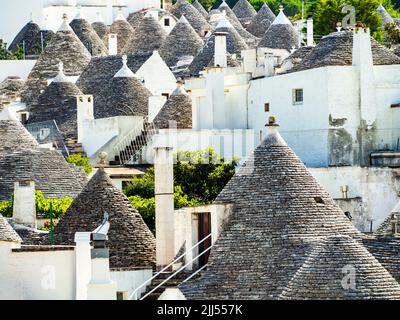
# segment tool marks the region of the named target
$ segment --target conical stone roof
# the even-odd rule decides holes
[[[157,20],[150,14],[149,14],[144,17],[136,28],[124,47],[122,51],[125,54],[142,54],[151,53],[155,50],[157,50],[161,47],[165,40],[167,36],[166,32]]]
[[[99,94],[97,100],[94,101],[94,114],[95,118],[105,118],[119,116],[148,116],[148,102],[149,98],[152,94],[127,66],[126,55],[123,58],[123,66],[119,72],[112,78],[108,86],[104,87],[102,91]]]
[[[76,95],[82,95],[82,93],[76,85],[68,80],[63,73],[62,64],[59,65],[60,70],[58,75],[39,97],[37,103],[30,106],[29,110],[30,112],[29,123],[55,120],[60,130],[65,138],[77,138],[77,106]]]
[[[99,37],[103,42],[106,45],[108,41],[109,28],[104,22],[100,21],[97,21],[92,23],[92,27]]]
[[[382,24],[384,25],[392,23],[394,23],[394,20],[382,4],[380,4],[376,11],[377,11],[380,16],[381,16],[382,20]]]
[[[214,204],[231,206],[231,212],[224,225],[223,229],[211,251],[207,269],[199,279],[188,282],[179,287],[188,299],[277,299],[299,268],[303,265],[314,246],[327,236],[336,235],[346,235],[361,239],[361,234],[350,222],[328,193],[318,183],[303,163],[287,145],[278,132],[272,129],[265,139],[236,173],[216,199]]]
[[[92,56],[104,56],[108,54],[108,50],[102,40],[98,35],[89,22],[81,16],[79,15],[71,21],[70,26],[89,52],[90,52]]]
[[[179,19],[183,14],[189,22],[196,31],[197,33],[202,34],[205,30],[209,30],[211,29],[205,18],[203,16],[198,10],[184,0],[177,0],[177,1],[171,10],[172,14]]]
[[[25,81],[22,79],[18,77],[7,77],[4,81],[0,83],[0,97],[3,96],[9,101],[12,101],[19,97],[23,88]]]
[[[246,42],[249,47],[255,47],[259,41],[259,39],[245,29],[244,28],[242,24],[236,16],[232,9],[231,9],[225,1],[223,1],[219,7],[218,11],[223,12],[225,12],[227,20],[230,22],[240,35]]]
[[[121,53],[127,42],[130,38],[132,36],[133,32],[134,31],[132,27],[121,14],[120,14],[110,27],[109,32],[111,34],[116,34],[117,36],[117,47],[118,53]],[[108,38],[107,40],[107,45],[108,43]]]
[[[109,216],[110,228],[108,234],[108,238],[107,245],[110,251],[110,268],[152,268],[155,264],[155,238],[137,211],[130,203],[124,194],[115,187],[110,179],[103,169],[99,169],[83,190],[76,198],[66,213],[56,226],[54,234],[54,239],[57,244],[74,244],[74,236],[76,232],[90,232],[96,229],[102,221],[105,211]]]
[[[178,87],[173,91],[171,95],[167,101],[161,109],[153,121],[155,125],[158,129],[166,129],[170,128],[170,121],[175,122],[177,129],[192,129],[192,102],[190,97],[185,90],[181,81],[178,81]]]
[[[23,241],[20,237],[4,217],[0,214],[0,241],[11,242],[17,242],[21,243]]]
[[[131,25],[134,28],[132,29],[136,29],[141,22],[144,17],[146,14],[146,12],[144,11],[140,11],[136,12],[130,13],[127,19],[127,20]]]
[[[203,6],[198,0],[194,0],[192,3],[192,6],[197,10],[198,10],[201,15],[203,15],[203,16],[206,20],[208,16],[208,12],[207,11]]]
[[[259,48],[281,49],[285,49],[290,52],[294,48],[299,48],[299,35],[298,33],[284,13],[282,7],[277,17],[265,33],[258,45]]]
[[[123,64],[121,55],[112,55],[114,56],[99,57],[93,58],[78,80],[78,87],[86,94],[90,94],[94,96],[95,103],[100,93],[109,86],[111,81],[116,73],[120,70]],[[136,73],[140,68],[150,57],[153,53],[142,54],[128,55],[128,61],[127,65],[132,72]]]
[[[86,182],[86,177],[83,171],[72,165],[67,163],[64,158],[58,151],[41,148],[37,142],[33,137],[23,126],[19,121],[10,119],[0,119],[0,201],[9,200],[14,189],[14,182],[19,181],[34,180],[36,189],[42,191],[46,197],[50,197],[61,198],[66,196],[75,197],[82,189]]]
[[[300,268],[281,295],[281,299],[308,300],[372,300],[383,299],[385,300],[400,299],[400,285],[378,261],[374,257],[366,248],[348,236],[332,236],[324,240],[321,244],[317,245],[303,266]],[[354,282],[346,278],[354,274]]]
[[[19,46],[21,48],[25,47],[25,55],[35,55],[41,52],[36,49],[37,44],[37,38],[40,31],[40,28],[35,22],[31,21],[24,26],[16,36],[8,48],[8,51],[15,52]]]
[[[245,26],[250,23],[255,16],[256,16],[257,12],[254,8],[248,1],[249,0],[239,0],[235,5],[232,10],[235,14],[236,16],[243,26]]]
[[[260,9],[257,14],[252,20],[246,29],[251,33],[257,37],[262,38],[265,33],[271,25],[276,18],[275,14],[273,13],[266,3],[264,3],[262,7]]]
[[[67,23],[67,18],[65,15],[64,21],[60,28],[51,40],[44,51],[40,56],[28,77],[28,79],[38,79],[45,80],[53,78],[58,74],[58,66],[59,62],[63,62],[64,66],[64,71],[67,76],[79,76],[90,61],[91,55]]]
[[[318,45],[314,47],[312,51],[307,55],[306,55],[302,61],[297,67],[292,69],[292,71],[297,71],[321,67],[337,65],[339,66],[352,65],[353,33],[350,31],[342,31],[340,32],[336,32],[322,38]],[[371,38],[371,41],[373,60],[374,65],[385,65],[400,64],[400,57],[397,56],[392,52]]]
[[[166,64],[170,67],[175,66],[179,60],[183,57],[187,56],[191,56],[195,57],[203,46],[204,44],[203,40],[196,32],[183,15],[165,40],[160,50],[160,54]]]
[[[225,32],[226,34],[227,53],[231,54],[235,54],[240,56],[242,50],[248,49],[248,47],[244,40],[226,18],[220,19],[220,21],[214,33],[208,38],[207,38],[203,47],[198,54],[194,59],[189,67],[190,74],[194,75],[198,75],[205,67],[209,66],[212,62],[214,58],[215,50],[215,32]]]

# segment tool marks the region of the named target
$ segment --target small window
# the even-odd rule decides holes
[[[27,121],[27,113],[21,113],[21,121],[24,125]]]
[[[122,292],[117,292],[117,300],[124,300],[124,293]]]
[[[161,95],[167,98],[168,99],[169,98],[169,94],[167,93],[162,93]]]
[[[293,92],[293,103],[294,105],[303,104],[304,100],[304,98],[303,89],[294,89]]]
[[[270,110],[270,104],[269,103],[265,103],[264,106],[264,112],[269,112]]]
[[[324,200],[320,197],[314,197],[314,201],[318,204],[325,204]]]
[[[165,18],[164,21],[164,26],[170,26],[170,19],[169,18]]]

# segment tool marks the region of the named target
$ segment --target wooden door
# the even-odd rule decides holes
[[[200,241],[207,237],[207,236],[211,234],[211,215],[208,211],[208,213],[199,213],[198,226],[198,241]],[[203,242],[199,245],[199,254],[210,248],[212,243],[211,241],[211,237],[208,238],[208,239]],[[206,253],[199,257],[199,268],[200,268],[207,264],[210,252],[211,251],[207,251]]]

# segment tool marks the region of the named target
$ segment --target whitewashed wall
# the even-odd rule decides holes
[[[364,167],[347,167],[313,168],[309,169],[318,181],[330,194],[334,198],[343,198],[340,187],[347,184],[349,188],[348,197],[350,198],[361,197],[364,205],[364,214],[362,218],[355,222],[356,226],[362,231],[369,231],[370,227],[370,220],[373,219],[373,231],[377,228],[389,214],[399,200],[398,193],[400,190],[400,182],[398,178],[400,171],[399,169]]]
[[[10,243],[4,242],[0,242],[0,299],[33,300],[73,300],[75,297],[75,254],[73,250],[69,251],[20,252],[11,252]]]
[[[123,292],[124,299],[128,299],[134,290],[140,286],[152,277],[153,273],[152,268],[146,269],[125,271],[111,270],[111,279],[117,283],[117,292]],[[140,297],[142,293],[145,292],[147,287],[151,283],[138,290],[136,294],[136,298]]]
[[[248,94],[249,122],[249,127],[258,130],[264,130],[269,116],[275,115],[280,126],[279,131],[288,144],[305,163],[309,166],[323,166],[327,165],[327,147],[328,111],[327,107],[328,103],[328,70],[324,68],[271,77],[251,81]],[[293,99],[292,95],[293,89],[300,89],[302,87],[304,91],[304,104],[300,105],[293,105]],[[270,103],[270,112],[264,112],[264,103]]]
[[[162,95],[164,93],[170,94],[176,87],[176,78],[160,56],[158,51],[154,51],[152,56],[144,63],[136,73],[139,78],[144,79],[144,83],[147,89],[149,89],[152,94],[156,96]]]

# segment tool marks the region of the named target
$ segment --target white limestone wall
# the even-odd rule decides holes
[[[318,181],[330,194],[334,198],[342,198],[340,186],[345,185],[349,186],[348,198],[361,197],[363,202],[364,214],[361,220],[356,222],[356,226],[362,231],[369,231],[370,227],[370,220],[373,219],[373,231],[377,228],[389,214],[399,200],[398,193],[400,189],[399,181],[397,177],[400,173],[400,169],[380,168],[354,167],[347,167],[311,168],[312,173]]]
[[[0,299],[33,300],[73,300],[75,297],[75,257],[74,251],[21,252],[11,252],[10,243],[0,242]]]
[[[122,270],[118,271],[119,270],[111,270],[111,280],[117,283],[117,292],[123,292],[124,299],[128,299],[135,289],[142,285],[145,282],[151,278],[153,274],[151,267],[150,269],[131,270],[127,271]],[[138,290],[136,294],[136,300],[141,296],[141,294],[145,292],[147,286],[142,287],[144,288]]]
[[[374,71],[376,87],[375,93],[376,91],[377,110],[376,114],[377,138],[377,147],[384,149],[388,148],[391,149],[396,149],[398,141],[400,137],[400,107],[391,108],[391,105],[400,103],[400,66],[375,66]]]
[[[0,60],[0,82],[1,82],[9,76],[17,76],[21,78],[22,79],[26,80],[28,76],[36,62],[36,60]]]
[[[153,55],[144,63],[136,73],[138,77],[144,80],[144,84],[150,91],[153,95],[158,96],[164,94],[170,94],[176,87],[176,78],[160,56],[158,51],[154,51]]]
[[[143,124],[143,117],[118,116],[120,117],[105,118],[101,119],[87,120],[83,122],[83,130],[84,132],[82,140],[82,144],[86,153],[90,158],[100,150],[107,152],[109,156],[113,156],[113,147],[133,129],[137,126]],[[108,143],[114,138],[112,145],[108,145]]]
[[[261,130],[265,131],[265,125],[270,115],[275,115],[280,126],[279,131],[288,144],[305,163],[309,166],[326,166],[328,158],[328,145],[327,141],[328,129],[328,89],[330,85],[329,81],[328,70],[325,68],[320,68],[307,71],[264,78],[251,81],[248,93],[249,127],[257,131]],[[300,105],[293,105],[293,89],[304,89],[304,103]],[[270,103],[270,111],[265,113],[264,109],[264,103]]]

